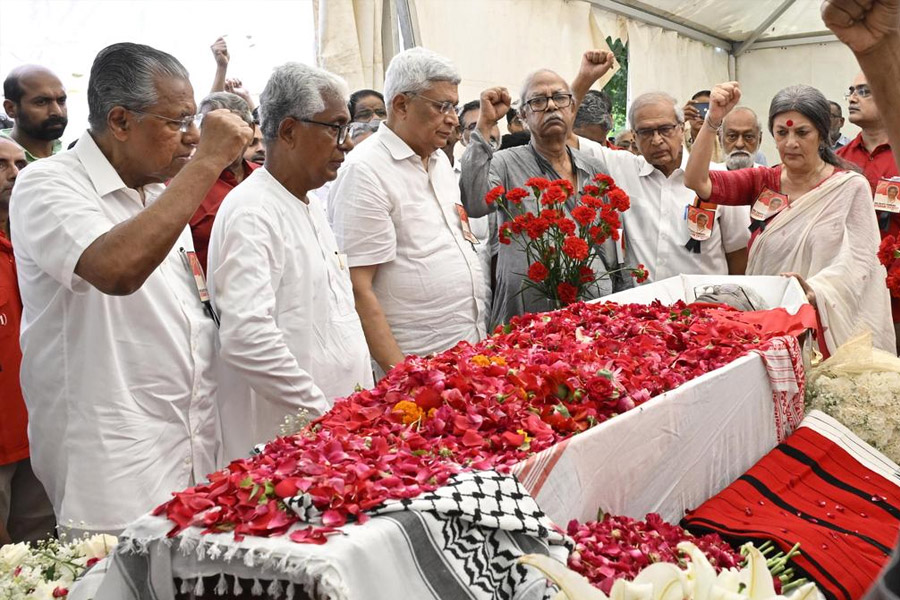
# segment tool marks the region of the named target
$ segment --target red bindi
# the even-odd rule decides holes
[[[792,120],[788,119],[786,122],[786,124],[788,127],[792,127],[794,124]]]

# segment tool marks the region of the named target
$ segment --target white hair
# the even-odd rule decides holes
[[[664,92],[648,92],[637,97],[632,103],[628,112],[629,125],[632,130],[636,130],[635,116],[638,111],[646,106],[662,103],[668,103],[672,105],[677,123],[681,124],[684,123],[684,113],[682,107],[680,107],[674,97]]]
[[[520,92],[520,114],[524,114],[524,109],[526,105],[527,95],[535,78],[539,75],[546,73],[549,73],[560,78],[568,91],[571,91],[568,83],[557,73],[550,69],[542,68],[534,71],[528,74],[523,82]]]
[[[286,118],[308,119],[325,109],[325,97],[335,98],[345,105],[349,102],[349,89],[346,82],[339,76],[319,68],[299,63],[291,62],[275,68],[260,96],[260,127],[264,140],[269,141],[276,139],[280,124]]]
[[[384,85],[384,101],[389,114],[393,99],[398,95],[405,92],[422,93],[434,82],[448,82],[456,86],[462,80],[456,68],[450,60],[430,50],[420,47],[414,47],[395,56],[391,61],[385,74]]]

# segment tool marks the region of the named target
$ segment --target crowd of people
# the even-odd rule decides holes
[[[228,78],[229,49],[221,38],[211,45],[217,71],[212,90],[197,105],[189,74],[175,57],[142,44],[118,42],[96,56],[88,83],[89,127],[66,152],[59,142],[67,126],[66,90],[48,66],[18,66],[4,81],[4,108],[13,126],[0,132],[0,445],[0,542],[40,539],[52,534],[117,533],[150,508],[278,434],[283,419],[301,412],[313,418],[358,387],[368,387],[405,357],[443,351],[462,341],[476,342],[515,315],[549,309],[548,300],[522,288],[526,259],[518,247],[497,242],[503,218],[484,198],[494,186],[520,187],[531,177],[563,179],[579,190],[597,174],[609,174],[631,198],[620,242],[609,240],[601,250],[602,270],[646,264],[652,282],[681,274],[785,275],[797,278],[822,320],[825,347],[834,349],[863,328],[873,331],[877,346],[895,352],[895,332],[884,271],[876,259],[880,236],[900,231],[898,214],[875,212],[873,194],[878,182],[898,175],[889,133],[900,119],[884,113],[886,85],[870,83],[872,65],[848,84],[848,118],[863,130],[855,139],[841,141],[833,104],[812,86],[790,86],[774,96],[765,119],[780,155],[777,166],[767,167],[759,148],[765,131],[754,108],[740,105],[740,83],[724,82],[681,102],[664,91],[641,94],[629,104],[627,129],[614,134],[610,97],[591,88],[614,64],[611,52],[588,50],[574,79],[544,68],[527,76],[516,98],[503,87],[490,87],[476,99],[459,99],[460,73],[449,59],[419,47],[395,55],[386,72],[383,90],[350,91],[340,76],[295,62],[275,67],[256,104],[239,79]],[[597,298],[635,284],[614,275],[596,290]],[[685,244],[700,231],[706,234],[698,245]],[[704,210],[689,222],[688,207]]]

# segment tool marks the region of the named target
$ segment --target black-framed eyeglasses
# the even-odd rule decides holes
[[[646,128],[636,129],[635,133],[637,137],[643,140],[651,140],[658,133],[663,138],[671,138],[675,133],[680,124],[668,124],[653,128]]]
[[[441,101],[430,98],[420,93],[411,91],[405,91],[404,94],[421,98],[437,106],[439,111],[443,115],[448,115],[452,113],[455,117],[457,113],[458,102],[446,101]]]
[[[850,86],[848,92],[844,93],[844,98],[848,100],[855,94],[860,98],[867,98],[871,96],[871,91],[868,85],[864,84],[861,84],[856,86]]]
[[[292,116],[295,120],[306,123],[313,124],[325,127],[328,127],[336,131],[336,135],[337,145],[342,145],[348,140],[351,125],[350,123],[342,125],[332,123],[322,122],[310,119],[301,118]]]
[[[192,124],[199,127],[203,116],[202,114],[196,114],[183,117],[179,119],[172,118],[157,114],[145,111],[133,109],[126,109],[134,113],[154,117],[174,124],[178,124],[178,128],[181,133],[187,133],[189,130]]]
[[[535,112],[542,112],[548,109],[550,99],[552,100],[556,108],[565,108],[571,105],[573,101],[573,94],[560,92],[549,96],[538,96],[528,99],[525,103]]]

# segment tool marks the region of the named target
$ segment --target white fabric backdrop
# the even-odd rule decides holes
[[[383,0],[318,0],[314,6],[317,38],[317,65],[345,78],[351,91],[364,88],[382,90],[385,65],[383,54],[382,33]]]
[[[422,45],[450,58],[461,72],[462,82],[459,87],[460,103],[476,99],[485,88],[500,85],[508,87],[514,99],[518,97],[523,80],[531,72],[539,68],[550,68],[570,81],[576,75],[583,51],[596,48],[606,49],[605,37],[594,17],[598,12],[585,2],[554,0],[453,0],[415,0]]]
[[[808,45],[750,51],[738,58],[736,72],[742,87],[743,97],[741,103],[750,107],[758,113],[765,131],[762,148],[771,166],[780,162],[773,140],[767,129],[767,118],[769,105],[774,94],[781,89],[790,85],[801,83],[814,86],[823,92],[827,98],[841,104],[845,118],[844,135],[852,139],[860,130],[848,122],[847,103],[843,95],[860,69],[851,51],[842,44],[836,43]]]
[[[683,105],[697,91],[710,88],[717,83],[728,80],[728,54],[720,49],[686,38],[674,32],[628,20],[627,26],[629,47],[629,100],[649,91],[663,91],[672,95]]]

